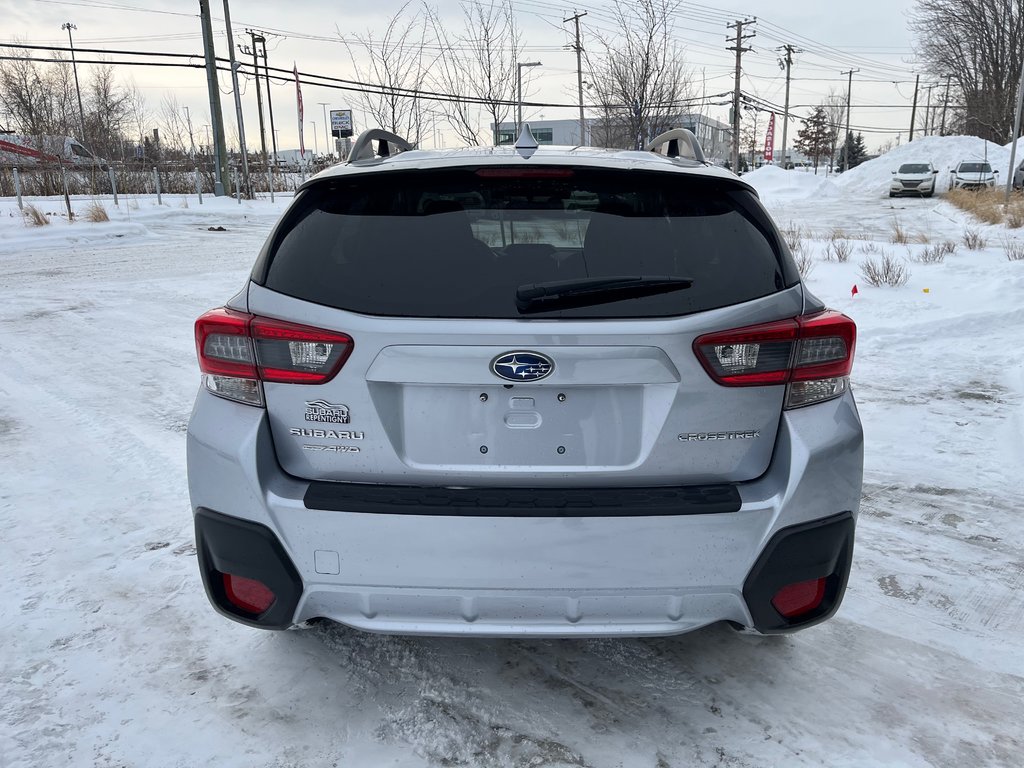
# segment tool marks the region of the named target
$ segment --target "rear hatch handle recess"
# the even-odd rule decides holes
[[[688,289],[694,284],[690,277],[663,276],[608,276],[520,285],[516,291],[516,305],[519,311],[524,314],[587,306],[655,295]]]

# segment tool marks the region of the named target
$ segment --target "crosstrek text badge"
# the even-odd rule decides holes
[[[498,377],[511,381],[534,381],[542,379],[550,375],[554,368],[554,362],[546,356],[538,353],[526,351],[515,351],[500,355],[491,361],[491,369]]]

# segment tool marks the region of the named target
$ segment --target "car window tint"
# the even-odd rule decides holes
[[[586,318],[675,316],[743,302],[779,291],[798,280],[788,253],[783,252],[775,229],[753,194],[733,182],[665,173],[542,167],[540,175],[518,175],[514,169],[396,171],[328,179],[306,190],[279,227],[268,254],[265,282],[267,288],[320,304],[366,314],[421,317],[520,318],[515,300],[519,285],[602,276],[649,275],[693,278],[692,289],[531,315]]]

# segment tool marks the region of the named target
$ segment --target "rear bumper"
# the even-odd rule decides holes
[[[319,616],[369,631],[405,634],[507,636],[633,636],[678,634],[721,620],[767,632],[792,631],[828,618],[838,606],[847,580],[862,473],[862,434],[852,396],[784,414],[772,466],[760,480],[738,484],[739,510],[689,508],[686,514],[508,516],[459,513],[409,514],[409,510],[356,511],[318,508],[344,505],[318,502],[308,483],[284,474],[277,464],[264,411],[223,401],[204,392],[198,398],[188,437],[189,478],[202,569],[210,600],[226,615],[254,626],[280,628]],[[253,616],[232,608],[217,589],[219,571],[231,563],[236,575],[266,581],[278,598],[265,615]],[[779,585],[829,576],[829,592],[819,609],[791,622],[784,619],[770,603]]]

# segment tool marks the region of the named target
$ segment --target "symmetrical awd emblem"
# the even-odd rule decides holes
[[[500,378],[510,381],[534,381],[542,379],[550,375],[554,368],[554,362],[546,356],[538,353],[527,351],[515,351],[500,355],[491,361],[491,371]]]

